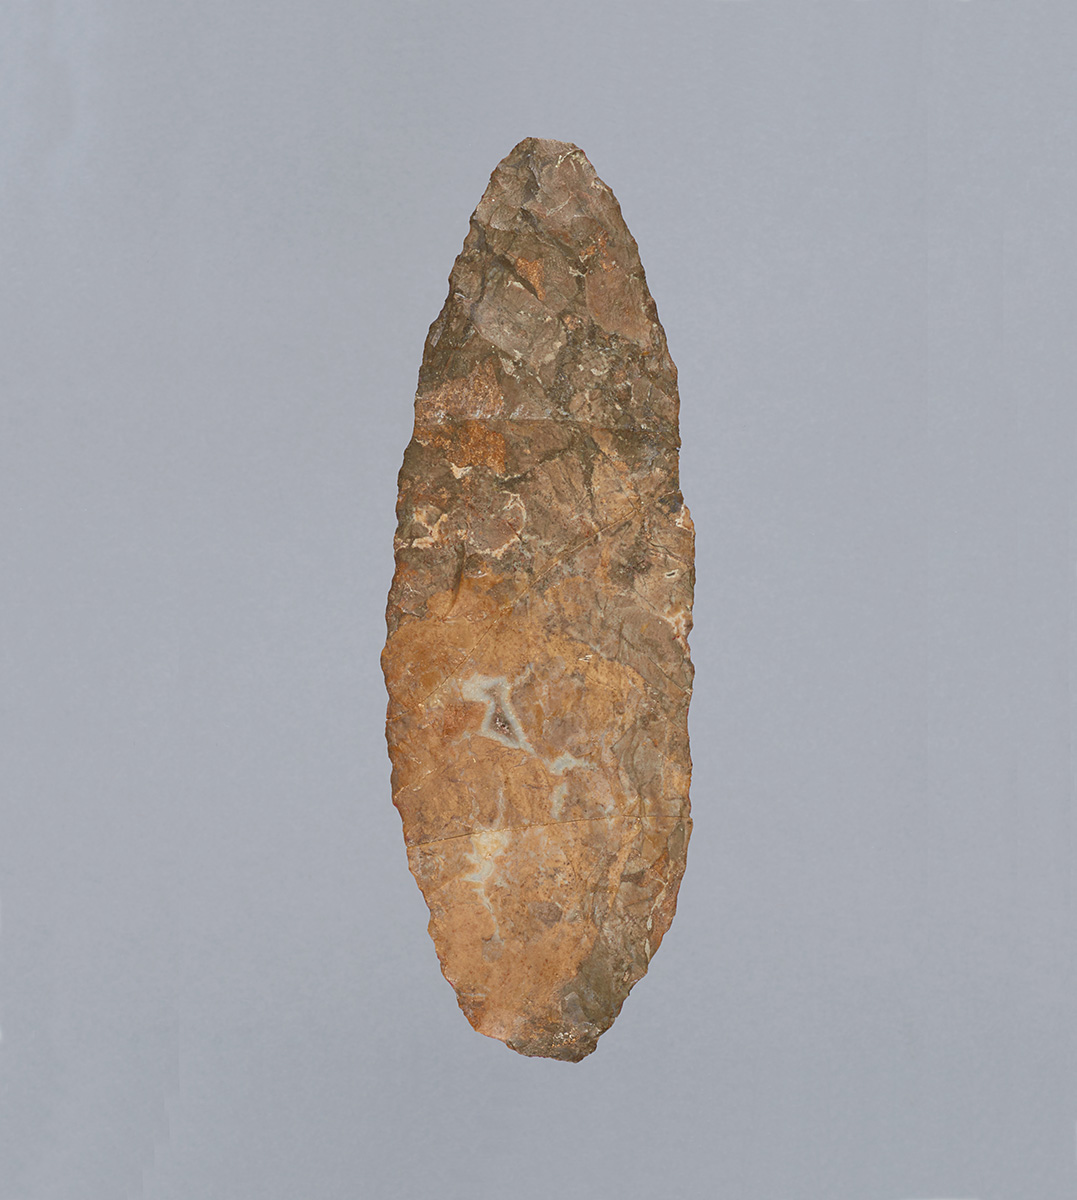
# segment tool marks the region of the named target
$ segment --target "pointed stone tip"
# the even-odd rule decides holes
[[[523,138],[521,142],[517,142],[505,157],[510,158],[523,157],[527,155],[534,155],[556,157],[563,154],[571,154],[580,148],[573,142],[560,142],[553,138]]]
[[[600,211],[612,195],[581,148],[570,142],[528,136],[520,141],[498,164],[491,175],[489,186],[474,214],[483,222],[489,220],[500,223],[509,219],[509,209],[538,211],[544,209],[559,211],[563,201],[571,194],[575,199],[564,215],[565,220],[580,210],[587,210],[604,224],[610,216]],[[490,213],[488,204],[496,201],[497,215]],[[594,193],[596,189],[604,196],[601,202]]]
[[[527,137],[518,142],[502,161],[502,165],[528,160],[555,163],[571,154],[579,154],[586,159],[584,152],[575,143],[535,137]]]

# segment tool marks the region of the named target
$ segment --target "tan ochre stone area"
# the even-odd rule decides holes
[[[651,960],[672,920],[690,832],[687,716],[693,675],[688,649],[693,589],[694,531],[678,485],[678,399],[676,374],[633,240],[614,197],[577,146],[529,137],[495,169],[450,278],[449,296],[426,341],[415,405],[415,427],[400,476],[395,574],[387,608],[389,638],[382,658],[389,696],[387,727],[394,801],[402,818],[409,863],[430,908],[430,929],[443,970],[472,1026],[522,1053],[577,1061],[592,1051]]]

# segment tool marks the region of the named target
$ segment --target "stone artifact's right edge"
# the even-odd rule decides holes
[[[525,1054],[577,1061],[592,1051],[653,956],[674,915],[690,830],[687,716],[693,675],[688,649],[694,574],[693,527],[679,490],[677,376],[632,237],[613,195],[575,145],[528,138],[496,168],[451,275],[449,296],[427,339],[415,405],[415,429],[400,476],[395,574],[388,605],[389,638],[384,653],[394,802],[401,813],[409,862],[430,909],[430,929],[443,969],[473,1027]]]

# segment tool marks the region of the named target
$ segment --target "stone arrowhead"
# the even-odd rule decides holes
[[[445,974],[473,1028],[525,1054],[577,1061],[592,1051],[647,966],[672,920],[690,832],[687,715],[693,677],[688,648],[694,573],[694,530],[678,486],[678,378],[638,255],[615,198],[574,144],[528,138],[495,169],[450,277],[450,294],[426,341],[415,405],[415,427],[400,474],[395,575],[389,597],[383,665],[389,694],[387,729],[394,801],[401,814],[409,862],[430,909],[429,928]]]

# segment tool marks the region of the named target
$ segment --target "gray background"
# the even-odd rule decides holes
[[[1059,1200],[1077,1195],[1073,839],[1070,772],[1074,325],[1075,5],[992,2],[366,4],[359,0],[7,0],[0,8],[2,691],[0,1195],[1,1200],[712,1197],[752,1200]],[[580,1065],[523,1059],[471,1031],[440,975],[390,799],[380,664],[396,483],[423,340],[489,171],[527,134],[577,141],[616,193],[639,244],[682,382],[683,486],[698,527],[693,846],[673,932],[597,1053]]]

